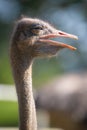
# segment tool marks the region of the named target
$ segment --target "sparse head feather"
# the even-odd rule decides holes
[[[19,47],[19,52],[22,48],[22,51],[26,52],[26,49],[28,52],[28,48],[30,50],[31,48],[32,52],[32,53],[34,57],[41,56],[41,57],[44,56],[51,56],[56,54],[58,50],[62,49],[63,48],[68,48],[72,50],[73,50],[77,49],[73,47],[66,44],[62,44],[59,42],[54,41],[50,40],[49,39],[49,38],[60,37],[67,37],[77,39],[77,37],[73,35],[66,33],[56,29],[50,25],[50,24],[39,19],[34,18],[36,19],[24,17],[20,19],[19,19],[16,24],[16,27],[15,27],[12,39],[12,43],[15,44],[16,42],[18,49]]]

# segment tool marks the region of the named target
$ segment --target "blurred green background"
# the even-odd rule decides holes
[[[36,89],[44,84],[45,84],[53,78],[63,73],[67,72],[86,71],[87,69],[87,43],[86,39],[87,31],[87,0],[43,0],[45,1],[39,0],[0,0],[0,84],[11,84],[15,83],[13,81],[10,64],[9,61],[9,50],[10,38],[12,30],[14,23],[22,14],[29,17],[37,17],[49,22],[61,30],[65,31],[69,33],[76,34],[79,38],[78,42],[73,40],[67,39],[62,39],[60,38],[55,40],[66,42],[65,43],[73,44],[76,48],[77,46],[77,50],[76,52],[72,52],[66,49],[60,52],[58,57],[49,59],[41,59],[36,60],[33,66],[33,85]],[[12,103],[0,100],[0,126],[11,125],[17,125],[17,103]],[[5,111],[13,117],[14,114],[14,119],[10,118],[9,118],[8,122],[4,121],[8,116],[6,115]],[[7,107],[11,105],[13,105],[9,108]],[[10,124],[8,123],[9,121],[10,119]],[[11,112],[12,109],[12,114]]]

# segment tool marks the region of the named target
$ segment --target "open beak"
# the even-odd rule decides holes
[[[70,45],[68,45],[64,43],[51,40],[49,39],[52,38],[60,37],[71,38],[77,40],[78,40],[78,37],[75,35],[70,34],[59,30],[56,31],[56,32],[48,34],[41,36],[40,35],[39,41],[44,43],[48,43],[55,46],[59,46],[61,48],[67,48],[71,50],[76,50],[76,48]]]

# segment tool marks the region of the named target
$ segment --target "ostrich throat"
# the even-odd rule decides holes
[[[37,130],[37,125],[36,116],[35,105],[33,96],[32,87],[32,64],[33,60],[31,56],[29,56],[29,49],[27,53],[26,51],[26,55],[23,51],[23,53],[19,51],[17,47],[12,45],[11,50],[11,60],[13,68],[12,68],[13,70],[13,72],[16,88],[17,93],[18,97],[19,111],[19,129],[22,130]]]

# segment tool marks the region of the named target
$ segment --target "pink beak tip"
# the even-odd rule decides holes
[[[74,39],[77,40],[78,40],[78,36],[74,36]]]
[[[74,47],[73,50],[77,50],[78,49]]]

